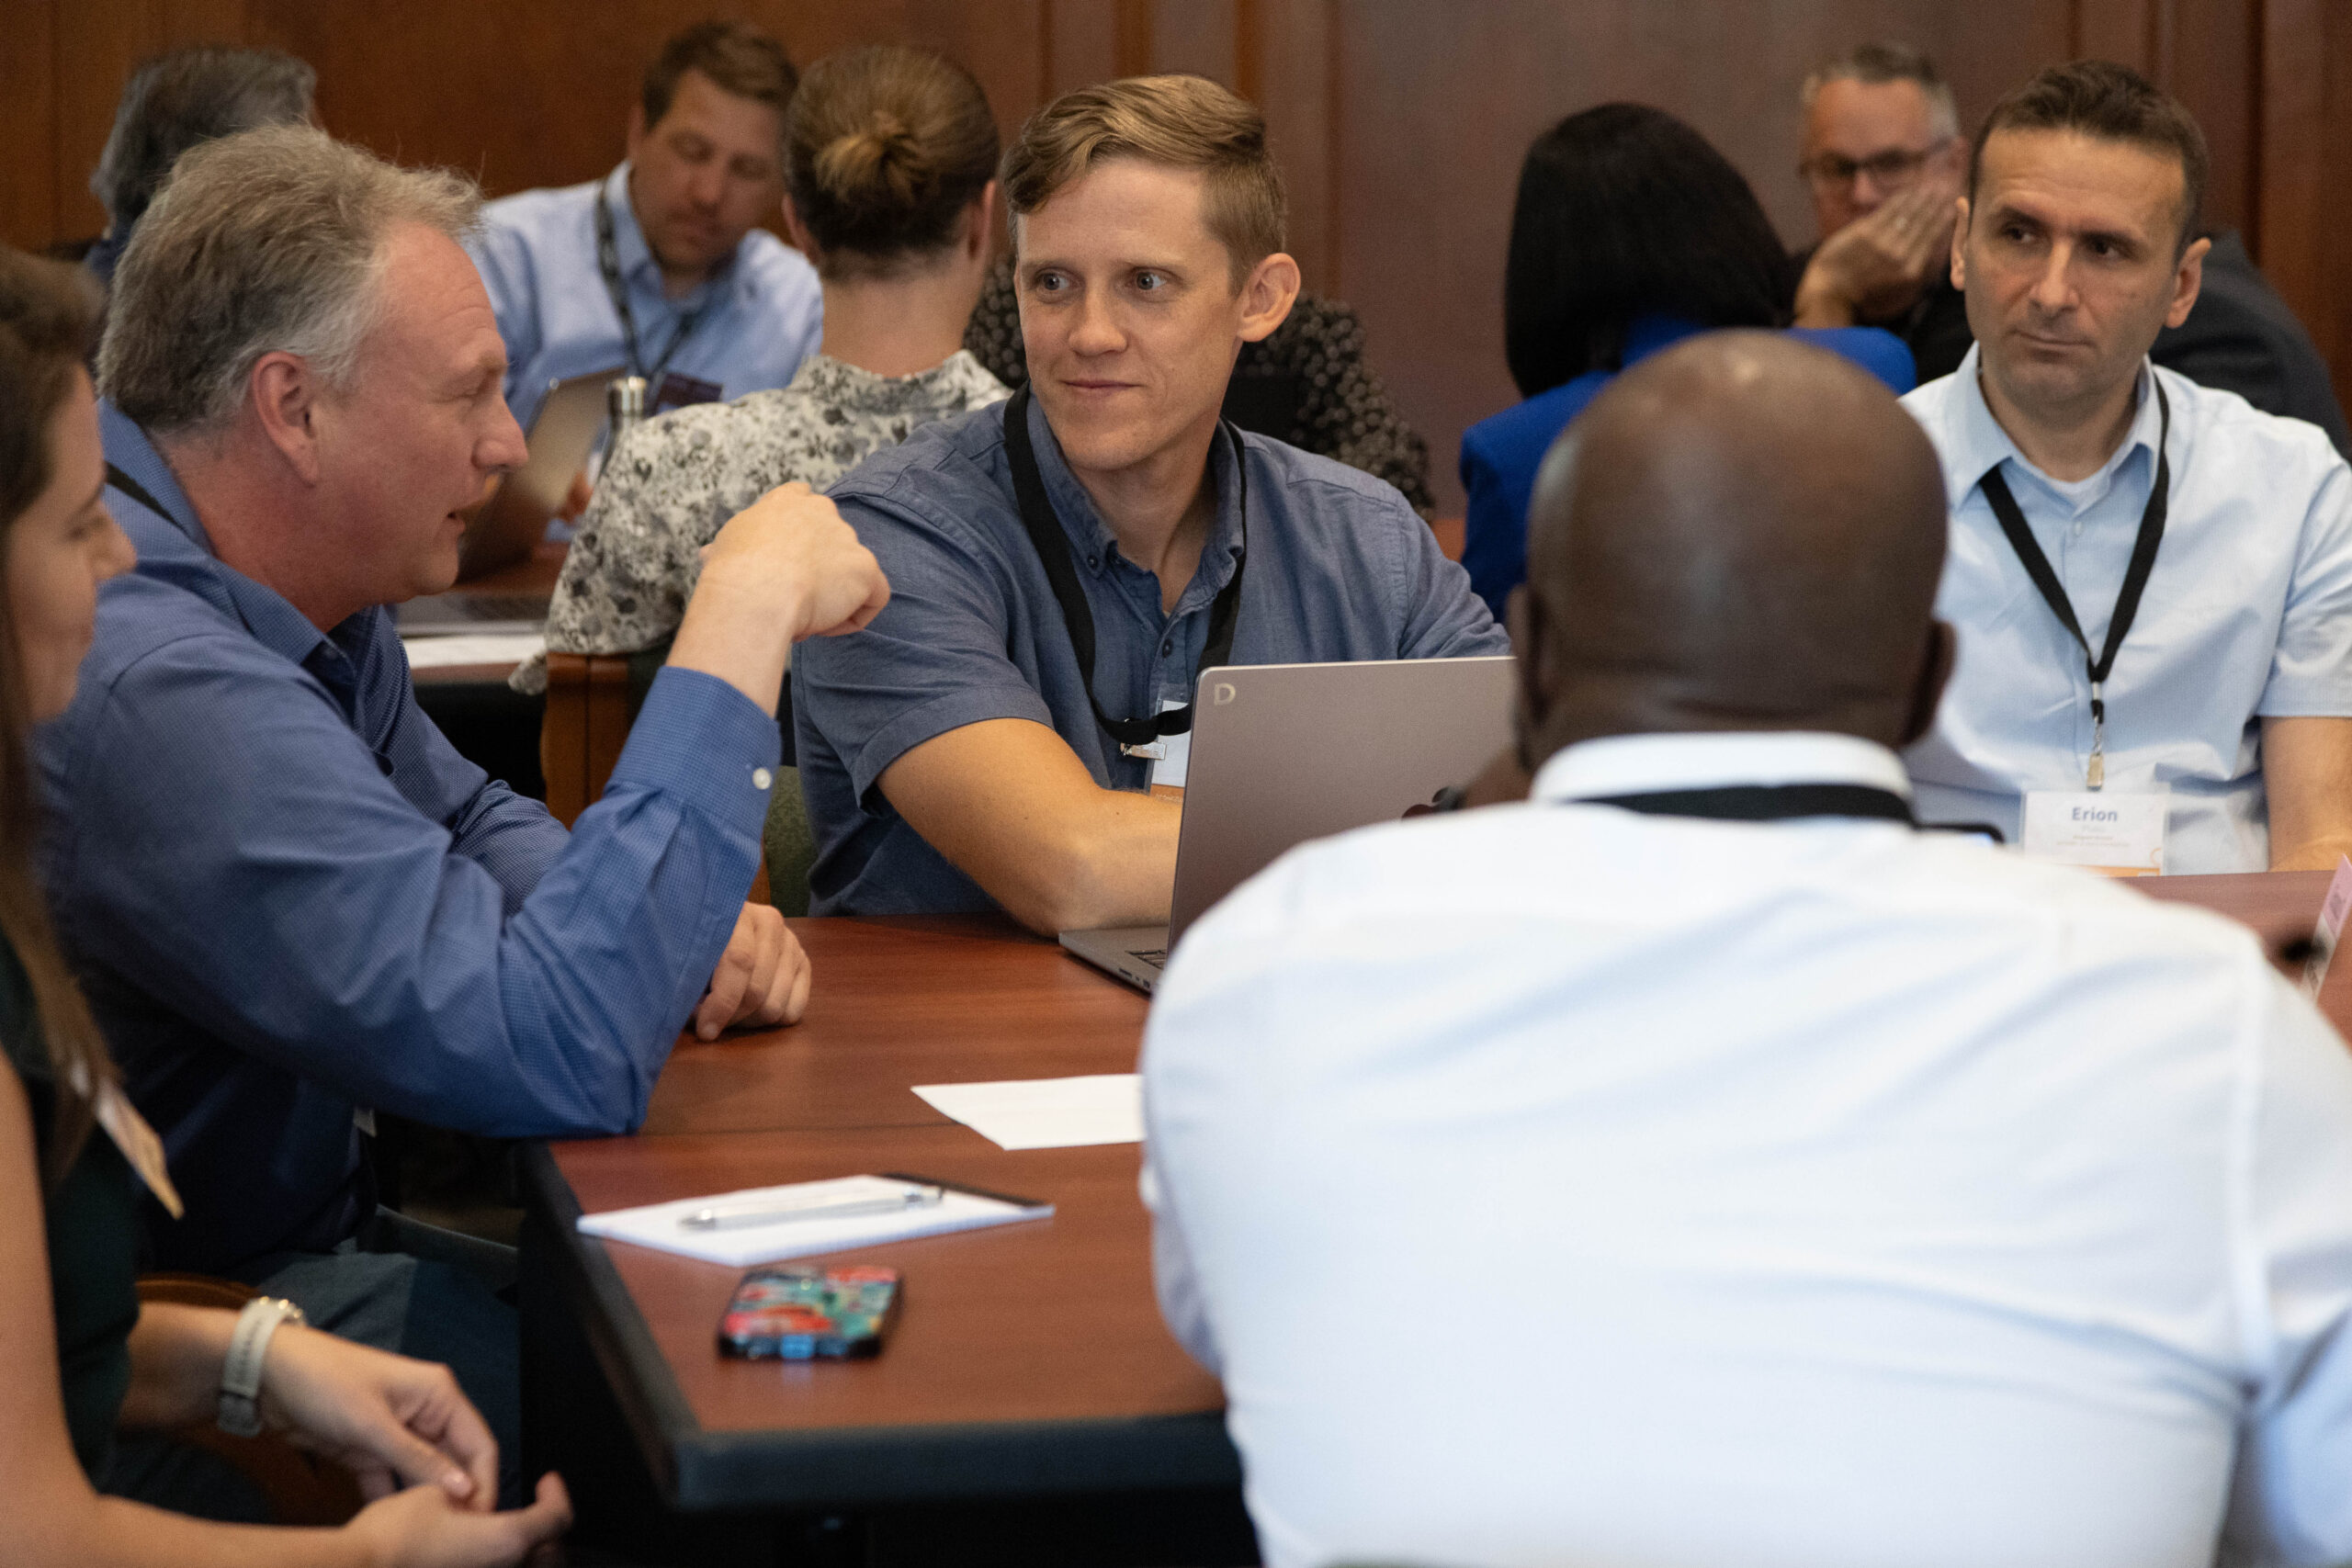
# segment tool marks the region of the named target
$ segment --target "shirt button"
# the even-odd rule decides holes
[[[1172,656],[1172,641],[1163,642],[1160,651],[1162,658]]]
[[[1090,555],[1086,560],[1090,570],[1099,570],[1100,564],[1100,557],[1095,555]]]
[[[764,767],[754,769],[751,778],[756,789],[764,791],[770,788],[774,781],[772,771]]]

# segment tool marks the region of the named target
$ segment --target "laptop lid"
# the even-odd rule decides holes
[[[1401,817],[1449,785],[1466,784],[1511,739],[1517,663],[1506,656],[1463,659],[1219,667],[1202,672],[1196,694],[1168,944],[1171,948],[1192,922],[1236,886],[1299,842]]]
[[[618,367],[552,382],[526,439],[526,463],[507,475],[470,518],[461,546],[458,581],[466,581],[527,556],[561,508],[603,430],[606,416],[605,388],[622,370]]]

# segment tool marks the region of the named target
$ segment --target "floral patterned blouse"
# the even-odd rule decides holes
[[[960,351],[932,369],[910,377],[882,377],[820,355],[805,361],[788,386],[723,403],[691,405],[651,419],[628,434],[606,464],[565,561],[546,622],[546,647],[551,652],[621,655],[651,647],[675,631],[699,571],[699,551],[730,517],[775,486],[797,480],[821,491],[874,452],[899,444],[924,424],[990,405],[1010,394],[969,353]],[[514,671],[512,685],[534,694],[546,687],[545,658],[535,658]]]

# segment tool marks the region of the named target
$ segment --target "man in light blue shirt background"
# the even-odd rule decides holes
[[[517,420],[527,431],[551,382],[617,367],[647,378],[651,409],[726,399],[786,385],[820,338],[821,299],[816,272],[801,255],[756,223],[779,210],[783,193],[782,126],[797,76],[779,43],[740,22],[704,22],[672,38],[646,73],[641,102],[630,110],[627,160],[601,180],[570,187],[527,191],[489,204],[468,248],[481,274],[509,355],[504,394]]]
[[[2018,841],[2030,792],[2167,796],[2164,871],[2213,873],[2333,866],[2352,841],[2352,473],[2316,425],[2275,416],[2147,362],[2149,344],[2195,305],[2207,243],[2195,235],[2206,161],[2203,139],[2186,111],[2124,67],[2087,62],[2048,70],[1996,107],[1979,134],[1952,262],[1978,344],[1957,371],[1905,400],[1939,451],[1952,525],[1938,613],[1958,629],[1958,664],[1934,732],[1906,754],[1923,821],[1987,821]],[[1995,510],[2005,501],[2080,626],[2070,632]],[[2135,615],[2126,587],[2139,539],[2162,522]],[[2097,690],[2091,676],[2118,619],[2128,623]]]

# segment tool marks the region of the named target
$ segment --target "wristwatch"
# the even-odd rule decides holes
[[[294,1303],[281,1298],[259,1297],[247,1303],[239,1314],[221,1369],[217,1423],[223,1431],[237,1437],[254,1437],[264,1429],[258,1404],[267,1346],[277,1330],[285,1324],[305,1325],[306,1315]]]

